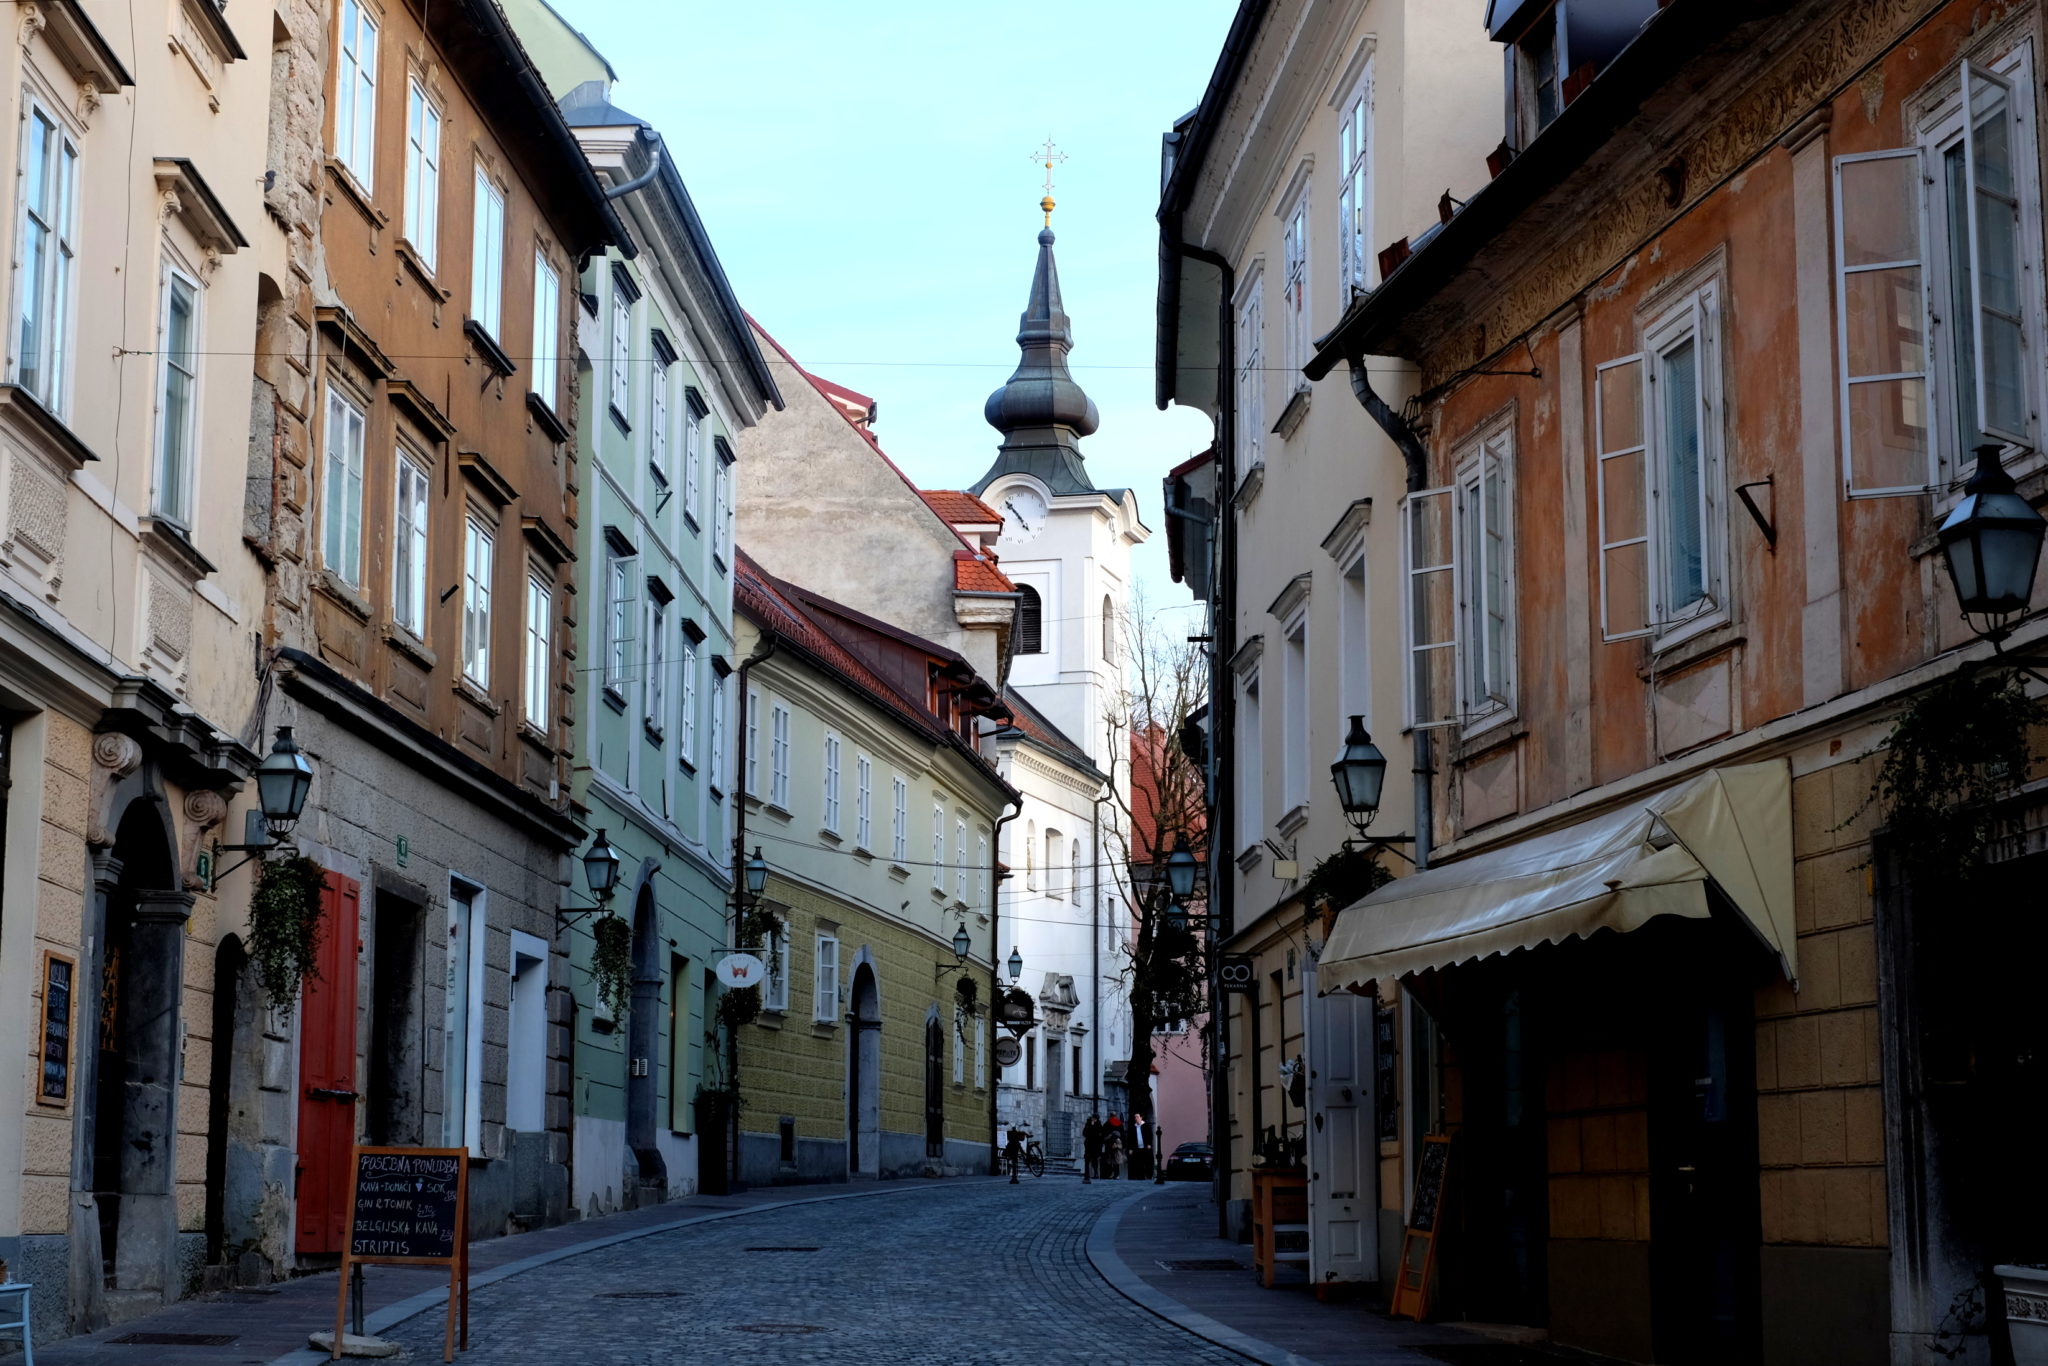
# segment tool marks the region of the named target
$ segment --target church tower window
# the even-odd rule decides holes
[[[1030,585],[1019,585],[1020,601],[1017,622],[1017,640],[1016,653],[1021,654],[1037,654],[1043,652],[1042,635],[1042,601],[1038,592]]]

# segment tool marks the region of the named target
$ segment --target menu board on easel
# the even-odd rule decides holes
[[[448,1265],[451,1274],[443,1362],[453,1362],[459,1307],[461,1349],[467,1351],[467,1151],[461,1148],[352,1147],[348,1236],[342,1253],[333,1358],[340,1359],[351,1267],[367,1264]]]
[[[1442,1211],[1451,1141],[1447,1135],[1426,1136],[1417,1166],[1411,1213],[1405,1232],[1389,1314],[1395,1317],[1407,1316],[1421,1323],[1427,1316],[1431,1279],[1436,1258],[1435,1243]]]

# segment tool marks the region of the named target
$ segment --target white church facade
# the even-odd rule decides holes
[[[996,736],[999,771],[1023,796],[1022,810],[1002,828],[1001,857],[1010,872],[1003,886],[999,954],[1014,948],[1025,969],[1018,984],[1035,997],[1038,1026],[1022,1040],[1018,1061],[1000,1070],[998,1123],[1022,1122],[1039,1136],[1054,1159],[1080,1154],[1079,1130],[1089,1113],[1104,1117],[1125,1109],[1123,1077],[1132,1045],[1128,974],[1131,925],[1124,819],[1131,773],[1124,662],[1131,551],[1149,536],[1132,490],[1095,488],[1077,443],[1098,427],[1097,409],[1068,372],[1066,357],[1072,344],[1048,228],[1040,234],[1036,271],[1017,339],[1022,355],[1016,373],[988,399],[984,415],[1003,437],[994,464],[970,490],[1001,518],[1000,565],[1021,595],[1006,690],[1015,723]]]

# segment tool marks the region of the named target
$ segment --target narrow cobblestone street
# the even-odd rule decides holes
[[[1196,1366],[1243,1362],[1123,1299],[1089,1264],[1085,1250],[1088,1233],[1103,1209],[1133,1192],[1133,1185],[1052,1178],[1016,1186],[992,1182],[952,1182],[850,1201],[809,1204],[655,1234],[569,1258],[472,1292],[469,1366],[559,1361],[608,1366],[688,1366],[742,1359],[758,1363],[873,1363],[877,1366],[1010,1366]],[[420,1362],[438,1361],[444,1316],[427,1311],[386,1332]]]

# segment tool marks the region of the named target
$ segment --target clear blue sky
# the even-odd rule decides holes
[[[1165,571],[1159,476],[1209,441],[1209,423],[1196,412],[1152,406],[1160,134],[1200,99],[1236,5],[1230,0],[1044,0],[1036,5],[770,0],[741,4],[667,0],[552,0],[617,70],[614,102],[657,126],[673,151],[741,302],[808,368],[878,399],[877,432],[891,456],[924,487],[963,487],[992,461],[996,436],[980,415],[984,399],[1016,365],[1015,333],[1034,263],[1042,173],[1029,154],[1050,134],[1071,159],[1055,170],[1057,257],[1076,342],[1071,364],[1103,415],[1100,431],[1082,444],[1096,485],[1135,487],[1153,536],[1137,563],[1155,608],[1189,601]]]

